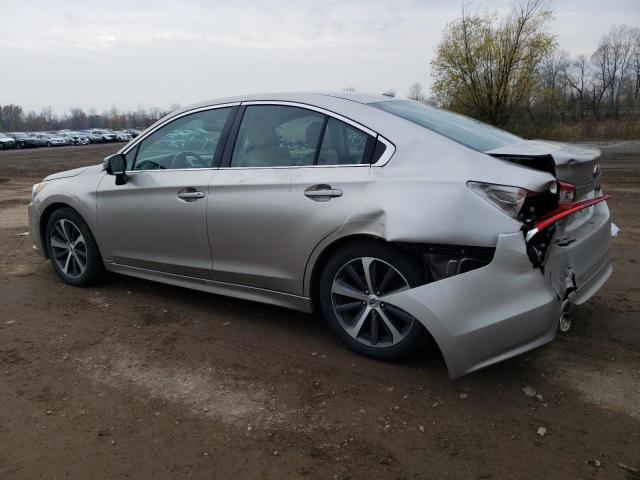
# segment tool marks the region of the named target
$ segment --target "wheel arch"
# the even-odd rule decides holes
[[[46,258],[49,258],[46,236],[48,222],[52,215],[57,211],[64,208],[68,208],[78,215],[85,223],[87,227],[96,241],[96,246],[101,256],[101,249],[95,234],[91,225],[78,209],[71,204],[60,201],[54,201],[45,208],[40,216],[39,223],[39,232],[41,244]]]
[[[386,240],[378,235],[367,233],[360,233],[356,234],[350,234],[333,240],[322,248],[316,255],[314,260],[313,255],[309,262],[311,265],[308,281],[305,285],[305,291],[310,298],[311,308],[314,315],[319,314],[320,310],[318,295],[319,282],[323,267],[333,254],[341,248],[349,244],[361,241],[374,241],[391,248],[404,250],[405,254],[409,256],[416,256],[413,252],[408,251],[393,243]],[[422,263],[422,261],[416,257],[416,261]]]
[[[402,251],[406,256],[414,257],[416,262],[420,262],[424,275],[426,266],[415,252],[405,248],[401,245],[386,240],[378,235],[372,234],[358,233],[360,234],[351,234],[335,239],[322,248],[313,262],[309,279],[308,293],[310,300],[312,314],[318,316],[322,316],[322,311],[320,305],[318,292],[322,271],[324,266],[334,253],[340,249],[350,244],[365,241],[373,241],[397,250]],[[428,337],[425,341],[424,347],[438,357],[443,359],[447,364],[447,359],[444,355],[438,340],[424,322],[420,322],[425,330]]]
[[[49,220],[55,211],[59,210],[63,208],[70,208],[77,212],[74,208],[65,203],[61,202],[53,202],[45,208],[40,216],[39,223],[39,232],[41,244],[43,247],[43,252],[47,258],[49,258],[49,254],[46,241],[46,233],[47,227]]]

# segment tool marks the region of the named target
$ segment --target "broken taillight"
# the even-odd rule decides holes
[[[521,187],[495,184],[473,181],[468,181],[467,186],[478,195],[486,200],[504,213],[512,217],[517,219],[529,191]]]
[[[558,188],[558,204],[566,204],[573,203],[576,198],[576,190],[575,186],[569,183],[559,181],[557,182]]]

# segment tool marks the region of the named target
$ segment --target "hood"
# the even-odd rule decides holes
[[[596,163],[601,153],[599,149],[551,141],[529,140],[491,150],[485,153],[504,160],[525,165],[532,168],[548,171],[552,169],[557,179],[571,183],[576,186],[582,186],[592,183],[597,172]],[[552,160],[553,164],[549,165]]]
[[[104,171],[102,163],[97,165],[88,166],[60,172],[47,176],[43,181],[47,181],[73,177],[80,175],[96,175]]]
[[[90,167],[82,167],[74,169],[56,173],[45,177],[43,181],[47,181],[54,180],[71,177],[77,176],[89,168]]]

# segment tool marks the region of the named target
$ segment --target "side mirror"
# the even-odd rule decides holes
[[[107,174],[116,176],[115,181],[116,185],[121,185],[125,184],[127,180],[126,169],[126,157],[122,154],[115,154],[110,156],[105,159],[105,170]]]

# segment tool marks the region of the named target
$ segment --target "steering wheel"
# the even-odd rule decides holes
[[[182,168],[202,168],[205,164],[204,159],[198,154],[194,152],[189,151],[185,151],[179,153],[174,156],[171,162],[171,169]]]

